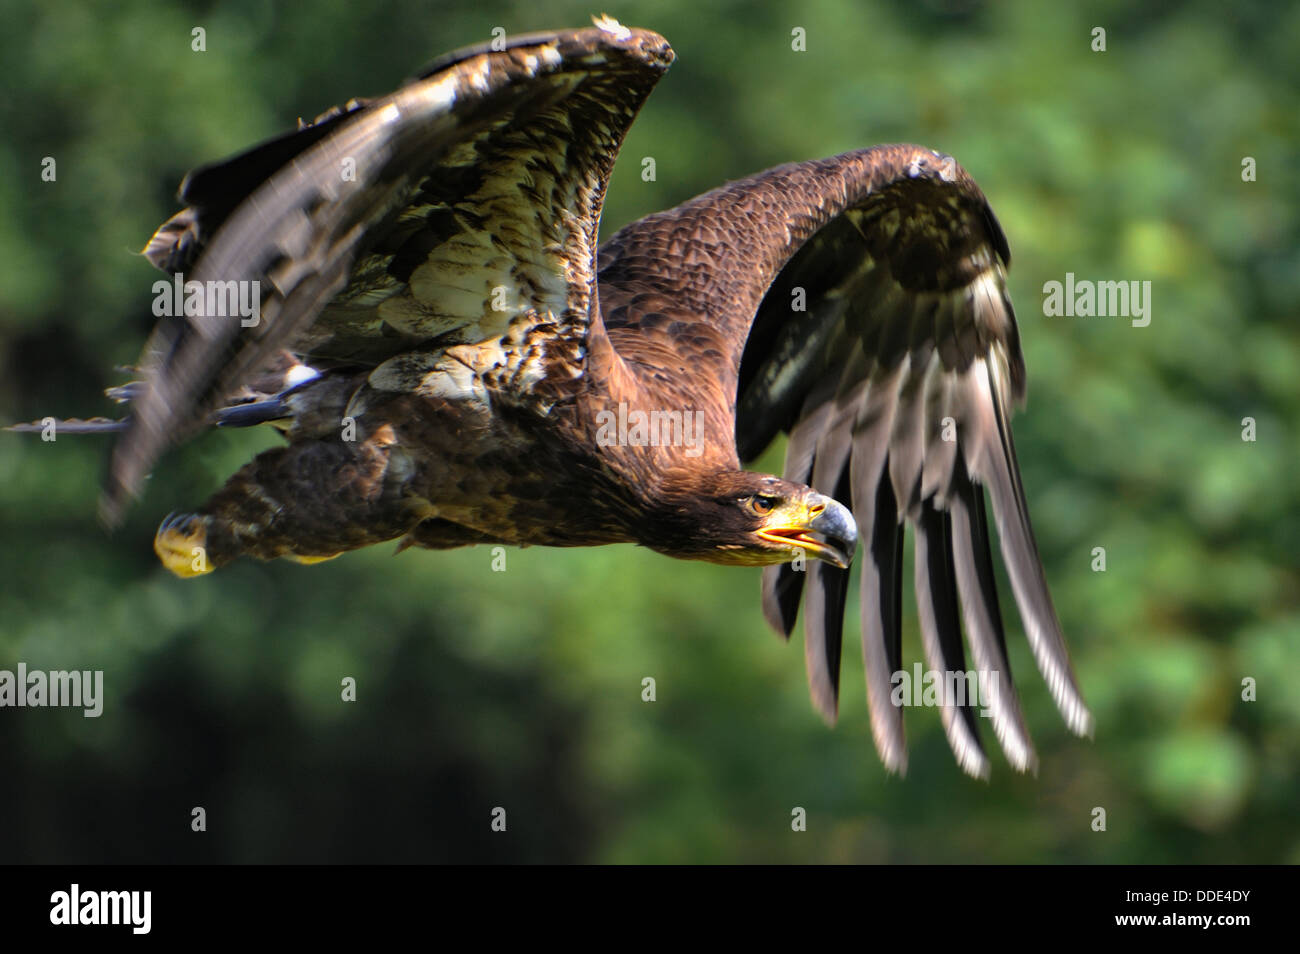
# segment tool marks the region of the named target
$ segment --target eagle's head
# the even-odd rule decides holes
[[[692,475],[691,480],[667,482],[639,528],[640,543],[669,556],[728,565],[759,566],[789,562],[801,556],[815,558],[845,569],[853,556],[859,533],[849,508],[809,487],[772,476],[736,470]]]

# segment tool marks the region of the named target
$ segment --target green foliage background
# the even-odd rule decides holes
[[[951,762],[934,709],[907,713],[913,763],[906,779],[886,777],[870,744],[855,633],[848,634],[840,726],[828,731],[808,706],[800,648],[774,640],[758,613],[757,572],[678,563],[627,546],[585,551],[509,551],[506,573],[491,573],[489,551],[364,551],[318,567],[242,563],[195,582],[170,578],[154,562],[150,539],[161,515],[199,503],[270,436],[216,433],[168,457],[123,531],[106,536],[93,515],[106,441],[0,438],[0,667],[105,669],[107,700],[100,720],[61,710],[0,710],[0,861],[356,860],[1300,862],[1300,576],[1297,572],[1300,438],[1300,191],[1295,174],[1300,108],[1300,6],[1230,4],[868,3],[844,0],[791,4],[614,1],[609,14],[667,35],[680,56],[631,133],[610,190],[604,231],[766,166],[889,141],[915,141],[954,154],[981,183],[1006,228],[1030,382],[1030,406],[1016,421],[1018,448],[1048,576],[1098,728],[1093,742],[1067,734],[1016,630],[1012,655],[1042,763],[1038,778],[1017,777],[998,756],[991,784],[968,781]],[[169,213],[181,175],[355,95],[384,93],[439,53],[492,35],[585,24],[596,7],[567,0],[289,4],[49,1],[0,4],[0,361],[0,419],[107,413],[113,365],[133,362],[149,325],[152,270],[134,252]],[[1065,276],[1153,282],[1153,322],[1042,317],[1042,284]],[[359,702],[338,701],[342,676],[358,678]],[[489,811],[508,808],[508,833],[489,833]],[[194,805],[208,809],[209,832],[189,832]],[[921,658],[912,615],[904,639],[908,660]],[[808,809],[808,832],[790,832],[792,807]],[[656,157],[657,182],[641,182],[639,158]],[[58,159],[57,183],[40,181],[42,157]],[[207,53],[190,51],[192,27],[207,29]],[[658,702],[640,701],[644,676],[658,680]],[[1258,182],[1242,182],[1242,157],[1258,160]],[[807,29],[807,53],[791,51],[792,27]],[[1240,700],[1245,676],[1258,680],[1258,702]],[[1091,51],[1092,27],[1107,29],[1107,51]],[[1107,571],[1090,571],[1095,546],[1107,548]],[[1090,829],[1095,806],[1109,813],[1104,834]],[[1248,415],[1259,439],[1241,440]]]

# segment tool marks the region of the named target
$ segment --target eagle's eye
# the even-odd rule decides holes
[[[751,496],[746,499],[746,503],[749,509],[755,514],[759,516],[766,516],[776,507],[779,502],[779,498],[769,495],[757,494]]]

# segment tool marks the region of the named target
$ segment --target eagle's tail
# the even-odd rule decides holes
[[[128,418],[116,419],[99,416],[88,418],[72,418],[58,419],[48,416],[35,421],[7,426],[5,430],[18,433],[40,433],[47,440],[54,440],[60,435],[72,435],[114,433],[125,430]],[[144,383],[138,380],[105,389],[105,395],[117,403],[128,403],[138,394]],[[138,369],[130,366],[118,366],[116,371],[127,374],[137,373]]]
[[[84,435],[122,432],[127,428],[130,418],[115,419],[104,417],[58,419],[51,416],[37,420],[5,426],[4,430],[17,433],[41,433],[48,441],[64,435]],[[248,427],[285,420],[290,414],[285,402],[278,398],[270,400],[233,405],[216,411],[211,417],[211,425],[215,427]]]
[[[53,440],[62,435],[75,435],[119,432],[125,430],[127,419],[113,419],[102,417],[57,419],[51,416],[34,421],[5,426],[4,430],[19,433],[41,433],[46,440]]]
[[[235,395],[230,405],[218,409],[210,416],[209,425],[213,427],[247,427],[287,420],[292,415],[285,398],[289,392],[319,376],[320,372],[306,365],[288,352],[283,352],[264,373]],[[131,419],[129,414],[119,419],[98,416],[87,418],[58,418],[48,416],[34,421],[9,425],[4,430],[19,433],[39,433],[47,440],[55,440],[58,436],[115,433],[126,431]],[[140,398],[148,385],[142,380],[133,380],[106,389],[104,394],[118,404],[128,404]],[[139,369],[131,367],[118,367],[121,372],[134,373]]]

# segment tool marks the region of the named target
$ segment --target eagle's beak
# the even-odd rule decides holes
[[[814,492],[804,500],[773,511],[765,525],[757,531],[758,535],[769,541],[788,547],[798,547],[814,557],[843,569],[848,567],[856,548],[858,533],[856,523],[850,510],[831,498]]]

